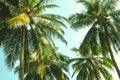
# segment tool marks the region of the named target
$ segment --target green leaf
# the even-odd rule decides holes
[[[35,7],[41,0],[28,0],[29,7],[30,9]]]

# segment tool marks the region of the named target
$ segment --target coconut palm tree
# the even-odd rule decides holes
[[[84,50],[89,47],[90,47],[92,51],[92,54],[97,54],[98,44],[101,44],[102,52],[102,53],[104,56],[105,57],[110,56],[114,64],[114,66],[118,74],[118,75],[120,79],[120,71],[118,66],[116,62],[113,54],[114,54],[111,47],[116,51],[119,49],[120,41],[120,26],[118,22],[120,21],[120,17],[119,19],[120,14],[120,10],[116,10],[117,4],[119,0],[77,0],[78,3],[83,3],[86,9],[87,10],[83,13],[77,13],[72,15],[69,19],[70,20],[72,24],[71,28],[78,30],[78,29],[89,25],[91,26],[90,29],[85,37],[85,38],[79,49],[81,53],[85,54],[86,56],[89,50]]]
[[[86,54],[85,56],[80,53],[79,50],[80,49],[72,48],[72,50],[76,52],[77,54],[78,52],[78,57],[76,58],[74,58],[69,61],[72,65],[73,71],[74,69],[72,77],[77,74],[76,79],[77,80],[100,80],[104,78],[106,80],[113,80],[111,73],[110,74],[109,70],[113,70],[113,64],[111,59],[109,58],[104,58],[104,57],[99,55],[95,56],[96,55],[90,55],[93,53],[89,53],[86,57]],[[85,49],[87,50],[89,49],[90,52],[90,48],[89,48]]]
[[[106,62],[106,63],[105,62],[102,57],[81,57],[79,58],[75,58],[70,60],[75,63],[72,65],[74,70],[73,75],[74,76],[76,72],[77,76],[76,80],[103,80],[101,79],[105,78],[105,80],[113,80],[111,73],[105,68],[111,68],[111,67],[109,64],[109,66],[105,64],[107,63],[110,64],[111,61],[109,58]]]
[[[36,51],[33,55],[32,52],[29,57],[30,57],[30,59],[27,63],[26,65],[25,63],[25,80],[69,80],[69,78],[66,74],[65,72],[69,72],[68,69],[69,71],[68,62],[69,58],[68,57],[63,55],[60,53],[58,53],[55,51],[53,49],[56,49],[49,46],[50,45],[45,45],[45,46],[41,48],[43,50],[41,50],[42,52],[41,53],[37,52]],[[20,72],[19,71],[19,67],[20,66],[16,67],[16,71]],[[50,49],[51,47],[52,49]]]
[[[63,20],[65,20],[65,18],[59,15],[51,14],[46,14],[44,13],[45,9],[50,8],[57,7],[57,5],[53,4],[48,4],[48,0],[16,0],[15,2],[11,0],[7,0],[4,2],[5,1],[1,2],[6,5],[9,8],[10,16],[6,17],[4,21],[0,23],[1,29],[0,27],[0,32],[5,34],[1,35],[5,37],[2,37],[1,39],[2,47],[3,47],[7,56],[6,60],[9,67],[11,68],[13,67],[16,60],[20,59],[20,80],[23,80],[24,78],[24,64],[26,61],[30,52],[34,53],[35,51],[40,52],[40,47],[44,44],[48,44],[52,46],[55,46],[53,39],[55,37],[61,40],[66,43],[66,41],[63,36],[64,32],[62,28],[59,26],[66,26],[63,24]]]

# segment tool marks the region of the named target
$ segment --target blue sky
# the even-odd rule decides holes
[[[68,24],[66,22],[66,24],[68,28],[69,29],[65,29],[65,38],[68,42],[68,45],[67,46],[61,42],[57,40],[56,39],[57,45],[58,47],[59,45],[59,51],[64,54],[69,56],[70,57],[74,57],[77,55],[69,50],[73,47],[79,47],[79,46],[83,39],[85,35],[88,30],[87,27],[76,32],[76,31],[70,29]],[[83,6],[80,4],[76,4],[75,0],[55,0],[55,3],[59,6],[61,7],[57,8],[54,8],[50,10],[47,10],[47,13],[53,13],[58,14],[63,16],[68,17],[72,14],[78,12],[84,11]],[[18,80],[18,76],[15,74],[14,74],[13,70],[9,70],[6,66],[5,61],[5,57],[4,53],[2,49],[0,49],[0,80]],[[116,74],[112,74],[114,75],[114,80],[118,80],[119,79],[115,77],[117,77]],[[118,58],[115,59],[118,60]],[[71,79],[74,80],[76,79]]]

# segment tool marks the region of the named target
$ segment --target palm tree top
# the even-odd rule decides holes
[[[117,5],[119,0],[77,0],[78,4],[79,2],[84,4],[86,8],[86,12],[77,13],[72,15],[69,19],[71,23],[71,28],[75,29],[76,30],[80,29],[81,28],[85,28],[83,27],[89,26],[90,28],[81,45],[82,49],[86,49],[91,46],[92,46],[93,51],[97,50],[98,49],[94,47],[96,46],[100,43],[101,43],[101,46],[104,47],[105,51],[103,51],[105,54],[107,49],[108,51],[106,44],[104,40],[101,39],[105,39],[105,33],[104,26],[107,26],[108,31],[108,35],[109,34],[113,36],[109,36],[111,39],[113,43],[118,44],[119,40],[117,39],[113,39],[113,38],[117,38],[118,37],[119,39],[120,34],[119,31],[120,33],[119,23],[120,9],[116,10]],[[116,44],[117,48],[120,48],[117,46]],[[98,46],[99,48],[100,46],[100,45]],[[85,53],[87,53],[86,51]],[[90,44],[91,43],[93,44]]]
[[[2,23],[1,21],[0,24],[2,27],[0,27],[0,31],[2,34],[1,38],[0,36],[1,41],[0,42],[1,42],[7,56],[7,60],[6,61],[9,67],[12,67],[14,62],[18,59],[20,51],[21,35],[21,28],[24,27],[26,28],[26,38],[25,39],[26,43],[25,45],[26,51],[24,52],[29,54],[31,52],[40,51],[40,47],[44,45],[44,46],[49,45],[53,47],[53,46],[57,46],[56,45],[53,39],[56,38],[60,39],[63,42],[67,44],[67,42],[63,36],[64,35],[64,31],[62,27],[62,26],[66,27],[64,23],[63,24],[63,20],[68,20],[64,17],[56,14],[45,14],[44,11],[48,8],[58,7],[57,5],[53,4],[48,4],[49,1],[53,1],[51,0],[16,0],[15,2],[8,0],[5,1],[1,2],[0,3],[1,4],[8,8],[6,9],[9,11],[9,15],[4,18],[5,19]],[[13,58],[14,55],[18,56],[15,58]],[[0,13],[2,13],[1,11]]]
[[[83,4],[85,7],[86,11],[84,12],[74,14],[68,19],[71,21],[72,25],[72,27],[76,30],[81,27],[83,26],[94,25],[93,22],[95,23],[95,21],[97,25],[98,21],[100,23],[104,22],[104,23],[109,20],[112,16],[115,16],[119,14],[120,12],[119,12],[120,10],[115,11],[119,0],[77,0],[78,3],[83,3]]]

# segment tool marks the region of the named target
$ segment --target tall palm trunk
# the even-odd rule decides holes
[[[110,56],[112,60],[117,73],[119,77],[120,80],[120,71],[118,66],[116,62],[111,48],[109,39],[108,35],[107,26],[104,26],[105,33],[107,44],[109,50]]]
[[[21,41],[21,47],[20,60],[20,80],[24,80],[24,59],[25,47],[25,26],[22,26],[22,30]]]

